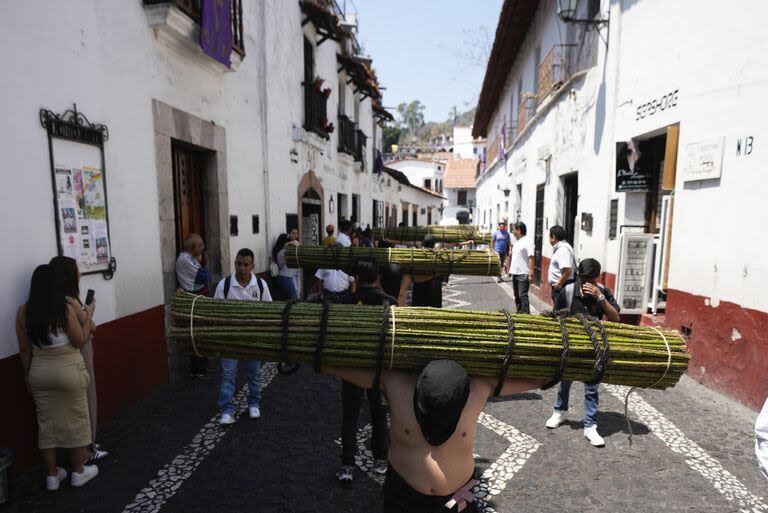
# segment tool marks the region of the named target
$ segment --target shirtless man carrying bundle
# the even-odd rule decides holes
[[[477,512],[477,507],[470,490],[477,482],[473,480],[474,467],[473,444],[478,418],[497,385],[496,378],[476,376],[470,378],[459,364],[451,360],[434,360],[419,374],[387,369],[381,373],[380,387],[390,406],[390,435],[389,466],[384,487],[384,513],[421,513],[459,511],[470,513]],[[370,369],[326,367],[322,371],[364,388],[373,388],[375,379],[375,371]],[[540,387],[546,380],[506,379],[499,395],[509,395]]]

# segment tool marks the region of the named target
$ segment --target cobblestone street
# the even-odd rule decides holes
[[[190,380],[160,388],[148,399],[122,413],[104,427],[100,440],[112,455],[100,465],[100,477],[79,490],[65,484],[55,495],[45,492],[40,468],[27,473],[13,488],[13,512],[211,512],[220,511],[281,512],[380,512],[380,479],[365,472],[371,455],[361,450],[354,487],[339,488],[334,475],[340,460],[340,383],[305,368],[292,377],[276,375],[271,364],[264,370],[262,418],[254,421],[242,415],[232,427],[220,428],[216,422],[217,375],[206,382]],[[607,441],[604,449],[593,449],[582,435],[581,384],[573,387],[569,421],[558,429],[548,431],[544,425],[554,403],[554,390],[532,392],[490,402],[480,420],[475,450],[485,512],[671,512],[768,512],[768,485],[755,466],[753,426],[756,414],[686,378],[674,389],[665,392],[640,390],[629,400],[634,443],[629,445],[623,412],[624,387],[600,386],[599,429]],[[496,309],[513,305],[510,287],[485,278],[455,278],[445,290],[445,307]],[[361,414],[361,444],[366,443],[366,411]],[[238,395],[240,410],[245,409],[245,394]]]

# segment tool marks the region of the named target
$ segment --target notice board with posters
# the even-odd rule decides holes
[[[616,165],[615,169],[616,177],[616,192],[646,192],[651,190],[652,186],[652,171],[642,159],[642,154],[639,150],[639,144],[635,141],[629,141],[616,143]]]
[[[106,279],[111,279],[115,269],[115,260],[111,254],[103,147],[108,133],[105,126],[92,124],[76,107],[60,115],[44,109],[40,113],[41,123],[48,133],[58,254],[76,259],[81,274],[103,273]]]
[[[617,281],[616,299],[620,306],[622,314],[642,314],[646,312],[650,294],[651,286],[652,259],[654,250],[654,234],[622,234],[621,239],[621,249],[619,270]]]

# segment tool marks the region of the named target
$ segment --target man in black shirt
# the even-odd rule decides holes
[[[620,322],[619,307],[610,289],[596,282],[601,272],[601,266],[597,260],[589,258],[582,261],[578,266],[578,273],[575,281],[563,287],[555,300],[555,310],[567,310],[570,315],[584,314],[601,320],[605,316],[609,321]],[[600,447],[604,446],[604,441],[597,431],[598,391],[598,385],[585,385],[585,402],[584,435],[593,446]],[[553,413],[546,423],[547,428],[553,429],[562,424],[565,419],[568,406],[571,381],[561,381],[558,388],[558,394]]]
[[[418,276],[413,278],[412,300],[410,305],[416,306],[442,308],[442,286],[446,276],[438,275],[427,279],[420,279]],[[429,234],[424,237],[422,247],[432,249],[435,247],[435,237]]]
[[[337,477],[342,484],[350,484],[354,477],[353,473],[357,443],[358,420],[362,401],[363,389],[342,380],[342,405],[343,409],[342,430],[342,467],[337,473]],[[356,279],[357,287],[354,293],[350,294],[340,302],[348,304],[371,305],[397,305],[397,300],[382,290],[379,281],[379,268],[374,258],[362,257],[356,263]],[[374,471],[382,475],[387,473],[387,422],[382,402],[380,389],[366,389],[371,414],[372,436],[372,451],[374,459]]]

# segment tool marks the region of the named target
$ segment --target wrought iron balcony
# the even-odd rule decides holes
[[[367,137],[363,131],[359,129],[355,131],[355,151],[354,155],[355,157],[355,161],[362,162],[364,161],[364,149],[367,143]]]
[[[540,104],[555,89],[556,89],[570,77],[573,72],[572,65],[574,52],[577,45],[571,44],[559,44],[553,46],[539,65],[538,74],[538,92],[537,99]]]
[[[243,13],[242,0],[231,0],[231,18],[233,41],[232,50],[242,57],[245,55],[243,27]],[[199,25],[201,22],[201,11],[200,0],[143,0],[144,5],[170,4],[176,7],[187,15]]]
[[[333,125],[328,123],[327,112],[327,103],[328,99],[325,93],[313,84],[304,84],[305,102],[305,121],[304,126],[305,130],[313,132],[322,137],[328,139],[330,134],[333,130]]]
[[[536,106],[535,96],[531,93],[523,93],[523,98],[518,107],[517,134],[519,135],[526,128],[527,124],[534,115],[535,114]]]
[[[339,128],[338,137],[339,141],[338,148],[339,151],[354,156],[356,155],[355,142],[356,144],[355,124],[350,118],[342,114],[338,115],[338,122]]]

